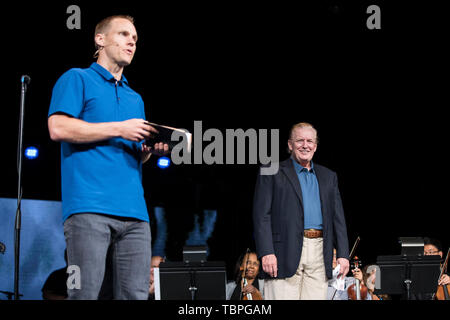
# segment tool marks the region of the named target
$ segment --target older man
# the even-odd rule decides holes
[[[258,256],[262,258],[262,268],[269,278],[265,282],[265,291],[266,299],[304,299],[325,300],[327,296],[327,284],[332,275],[333,247],[337,249],[337,263],[341,265],[339,277],[344,277],[349,271],[347,232],[343,208],[339,191],[336,173],[311,161],[319,143],[316,129],[310,123],[298,123],[292,127],[287,145],[292,157],[280,163],[280,170],[274,175],[258,175],[255,190],[253,212],[254,230]]]
[[[61,142],[62,201],[64,230],[67,246],[69,279],[68,284],[68,299],[97,299],[101,297],[101,288],[113,288],[105,296],[117,299],[147,299],[150,273],[151,241],[148,215],[142,185],[142,163],[147,160],[152,152],[162,153],[168,150],[168,145],[156,144],[154,148],[144,146],[141,141],[155,131],[145,120],[144,104],[140,95],[131,89],[123,74],[124,67],[130,64],[136,51],[137,34],[132,17],[120,15],[106,18],[97,24],[95,31],[95,41],[97,62],[85,69],[72,68],[60,77],[54,87],[48,117],[48,125],[51,139]]]

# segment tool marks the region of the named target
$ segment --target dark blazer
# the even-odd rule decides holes
[[[253,208],[254,234],[257,254],[261,257],[270,254],[276,254],[278,266],[278,278],[291,277],[296,272],[301,255],[303,240],[304,226],[302,196],[301,187],[291,157],[280,163],[278,172],[273,175],[264,175],[258,174],[255,190]],[[337,249],[337,257],[349,258],[349,250],[346,223],[341,199],[338,187],[338,182],[336,173],[324,167],[314,163],[314,169],[318,180],[323,220],[323,228],[324,250],[323,254],[327,278],[332,279],[332,270],[333,248]]]

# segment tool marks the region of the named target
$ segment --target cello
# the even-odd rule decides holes
[[[434,295],[434,298],[437,300],[450,300],[448,285],[439,285],[437,291]],[[445,271],[447,270],[448,261],[450,250],[450,248],[449,247],[445,261],[441,269],[440,275],[439,278],[440,279]]]

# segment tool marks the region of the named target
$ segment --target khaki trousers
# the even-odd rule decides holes
[[[264,292],[266,300],[326,300],[327,294],[328,281],[326,276],[323,255],[323,238],[315,238],[313,239],[304,237],[301,258],[296,272],[292,277],[283,279],[269,279],[265,280]]]

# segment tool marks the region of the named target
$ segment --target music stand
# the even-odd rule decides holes
[[[418,255],[423,255],[424,253],[424,239],[421,237],[401,237],[400,236],[399,241],[401,245],[401,255],[407,255],[411,256]]]
[[[205,246],[186,246],[184,247],[183,248],[183,261],[188,264],[194,262],[199,262],[203,263],[206,262],[207,258],[207,247]]]
[[[165,262],[160,264],[159,268],[154,268],[155,296],[155,300],[226,300],[226,271],[224,262],[194,262],[190,263],[180,262]]]
[[[381,277],[381,289],[377,292],[384,294],[402,294],[406,293],[407,300],[410,300],[411,294],[426,293],[436,292],[437,288],[438,279],[440,272],[440,256],[431,256],[417,255],[413,256],[401,255],[395,255],[391,256],[377,256],[377,264],[380,268],[380,275],[377,274],[377,277]]]

